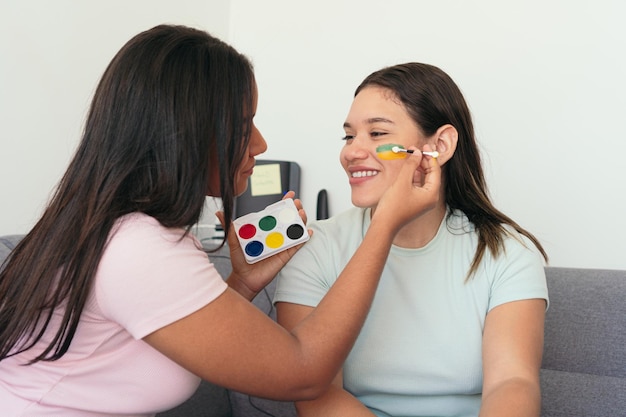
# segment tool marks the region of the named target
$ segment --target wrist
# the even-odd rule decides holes
[[[229,287],[237,292],[249,301],[252,301],[258,292],[251,290],[236,274],[232,273],[231,274],[226,281]]]
[[[370,224],[368,228],[368,233],[370,233],[374,236],[383,243],[383,244],[387,242],[391,243],[400,228],[400,226],[396,227],[385,219],[381,219],[372,217]]]

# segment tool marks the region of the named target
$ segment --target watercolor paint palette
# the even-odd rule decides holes
[[[268,206],[262,211],[247,214],[233,221],[238,240],[247,262],[252,264],[301,243],[305,242],[309,239],[309,235],[303,222],[299,215],[293,199],[285,199]]]

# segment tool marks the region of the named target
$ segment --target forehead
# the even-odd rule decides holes
[[[354,99],[347,118],[346,123],[350,125],[357,123],[372,123],[379,122],[400,123],[411,119],[404,106],[394,92],[388,89],[376,86],[368,86],[359,92]]]
[[[258,87],[255,81],[253,80],[249,94],[245,94],[243,98],[244,102],[243,103],[243,111],[244,117],[249,118],[253,118],[257,111],[258,101]]]
[[[253,78],[252,85],[252,96],[253,112],[255,113],[257,108],[258,102],[258,95],[259,97],[258,86],[255,80]]]

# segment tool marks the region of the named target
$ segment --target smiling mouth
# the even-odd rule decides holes
[[[351,178],[360,178],[376,176],[378,173],[378,171],[366,170],[368,171],[356,171],[351,173]]]

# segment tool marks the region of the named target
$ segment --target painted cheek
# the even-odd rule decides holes
[[[394,144],[386,144],[377,147],[376,150],[377,156],[382,160],[388,160],[405,159],[408,155],[405,153],[397,152],[393,152],[391,148],[396,147],[405,148],[400,145]]]

